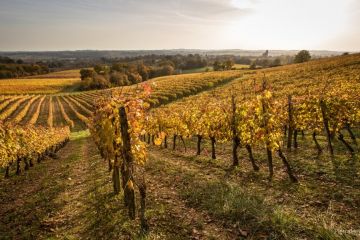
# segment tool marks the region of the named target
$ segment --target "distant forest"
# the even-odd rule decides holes
[[[126,86],[142,82],[152,78],[188,72],[219,71],[232,70],[237,69],[234,64],[240,64],[241,68],[252,69],[274,67],[295,62],[309,61],[311,57],[310,53],[305,50],[299,52],[306,53],[303,57],[297,59],[297,55],[293,56],[276,56],[278,57],[269,56],[269,51],[267,50],[259,56],[255,57],[245,56],[245,57],[230,55],[203,55],[197,54],[179,55],[150,55],[134,57],[127,57],[120,59],[110,59],[102,58],[100,64],[96,64],[93,68],[84,68],[80,71],[82,81],[80,85],[80,90],[101,89],[118,86]]]
[[[99,59],[103,58],[107,59],[122,58],[130,58],[151,55],[181,55],[198,54],[202,56],[218,56],[225,55],[242,56],[257,57],[262,55],[265,50],[245,50],[237,49],[215,50],[184,49],[173,49],[171,50],[109,50],[105,51],[101,50],[89,50],[67,51],[12,51],[14,52],[6,51],[0,52],[0,56],[6,56],[15,59],[22,59],[28,61],[42,61],[65,60],[84,60]],[[282,56],[295,56],[300,50],[269,50],[269,56],[277,57]],[[332,51],[310,51],[310,54],[315,57],[326,57],[340,55],[344,52]]]
[[[24,61],[20,59],[16,60],[6,57],[1,57],[0,55],[0,79],[11,78],[15,78],[29,76],[35,75],[44,74],[49,72],[49,67],[45,64],[38,64],[34,63],[28,64],[24,63]]]
[[[72,69],[91,68],[95,66],[109,66],[108,70],[96,74],[106,76],[108,80],[105,85],[111,85],[109,74],[115,72],[124,74],[128,77],[121,76],[122,81],[113,79],[113,82],[122,82],[124,86],[135,82],[144,81],[150,78],[167,75],[177,74],[194,69],[207,68],[215,70],[229,70],[233,64],[242,64],[251,66],[251,68],[260,68],[271,67],[293,63],[295,58],[296,51],[259,51],[225,50],[208,51],[202,50],[155,50],[153,51],[71,51],[49,52],[0,52],[0,79],[9,78],[16,78],[48,73],[49,72]],[[340,52],[312,51],[311,54],[313,58],[323,57],[342,54]],[[114,70],[114,65],[117,65],[117,70]],[[121,70],[118,69],[121,64]],[[102,86],[98,88],[103,88],[106,86]]]

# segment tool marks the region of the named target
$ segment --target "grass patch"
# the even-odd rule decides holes
[[[258,195],[251,190],[246,190],[225,182],[218,181],[206,182],[196,181],[188,179],[189,181],[187,187],[181,192],[182,196],[191,206],[203,209],[207,211],[216,218],[224,219],[231,222],[243,230],[247,232],[250,239],[265,235],[270,237],[270,239],[298,239],[302,237],[305,239],[344,239],[333,229],[325,228],[321,225],[319,226],[308,224],[300,219],[290,211],[289,213],[280,205],[275,207],[267,203],[264,196]]]
[[[87,130],[84,130],[75,132],[71,132],[70,136],[70,140],[74,141],[77,140],[89,137],[90,136],[90,132],[87,128]]]
[[[181,73],[184,74],[193,73],[197,73],[206,72],[213,71],[213,67],[211,66],[207,66],[205,67],[192,69],[182,70]]]
[[[299,149],[285,152],[300,182],[299,184],[291,184],[278,158],[274,157],[275,177],[272,183],[267,182],[267,172],[266,153],[261,149],[254,149],[254,156],[261,170],[254,173],[248,160],[246,150],[239,148],[240,166],[235,168],[231,168],[231,146],[226,143],[217,145],[217,159],[213,161],[209,155],[209,143],[205,140],[203,144],[204,149],[201,156],[196,156],[196,139],[186,139],[187,150],[186,153],[180,144],[177,151],[173,151],[165,149],[160,150],[155,147],[151,147],[152,152],[149,166],[146,167],[151,173],[160,174],[162,181],[176,188],[182,198],[192,207],[207,211],[216,219],[222,219],[227,224],[239,226],[249,234],[250,238],[257,239],[261,236],[265,235],[275,239],[357,239],[358,235],[350,230],[357,229],[359,212],[357,211],[360,197],[358,176],[359,172],[359,163],[358,156],[349,156],[340,142],[334,141],[335,155],[332,159],[325,149],[322,155],[318,156],[309,135],[303,138],[299,137]],[[326,138],[319,137],[320,144],[325,148],[326,144]],[[172,184],[172,180],[177,182]]]

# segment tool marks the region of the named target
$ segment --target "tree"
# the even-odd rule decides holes
[[[109,72],[109,68],[105,65],[96,65],[94,66],[94,70],[97,74],[101,74],[104,75],[108,73]]]
[[[220,71],[227,70],[231,70],[234,65],[234,61],[231,59],[229,59],[223,62],[221,62],[217,60],[214,62],[213,67],[214,71]]]
[[[271,65],[273,67],[280,66],[281,64],[281,59],[279,58],[275,58]]]
[[[92,77],[86,78],[81,82],[80,87],[81,90],[101,89],[104,89],[110,87],[110,83],[106,77],[102,75],[94,73],[94,74]]]
[[[258,65],[264,67],[268,67],[270,64],[270,60],[268,58],[264,58],[262,59],[256,59],[256,65]]]
[[[257,67],[256,61],[253,61],[250,66],[250,69],[256,69]]]
[[[165,76],[170,75],[172,75],[174,71],[174,67],[173,67],[170,65],[166,65],[164,66],[163,66],[161,70],[161,74]]]
[[[311,58],[310,52],[306,50],[303,50],[299,52],[295,57],[294,62],[297,63],[301,63],[309,61]]]
[[[208,64],[207,63],[206,59],[204,59],[198,54],[190,54],[186,56],[181,56],[179,55],[175,62],[173,58],[174,65],[171,65],[175,68],[177,67],[182,70],[200,68],[204,67]]]
[[[102,75],[97,74],[95,75],[93,81],[94,79],[93,85],[94,83],[94,88],[99,89],[104,89],[110,87],[110,84],[106,77],[105,77]]]
[[[223,66],[221,62],[220,64],[220,62],[216,60],[213,65],[214,72],[215,71],[219,71],[223,70]]]
[[[141,76],[143,81],[145,81],[149,79],[149,71],[150,71],[149,67],[148,67],[142,63],[141,62],[138,66],[138,72]]]
[[[142,78],[140,74],[136,73],[129,73],[128,75],[128,79],[131,84],[134,84],[142,82]]]
[[[8,57],[4,57],[0,56],[0,63],[8,64],[12,64],[16,62],[12,59]]]
[[[88,78],[92,78],[94,74],[94,71],[90,69],[82,69],[80,70],[81,80],[84,80]]]
[[[111,72],[110,78],[110,82],[115,86],[123,86],[130,85],[130,83],[128,79],[128,76],[126,74],[117,72],[113,72],[112,74]]]
[[[234,61],[230,59],[226,61],[225,60],[224,67],[226,70],[231,70],[234,65]]]
[[[111,67],[111,71],[123,72],[123,73],[127,71],[128,65],[129,64],[123,63],[114,63]]]

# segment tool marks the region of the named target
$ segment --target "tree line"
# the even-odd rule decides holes
[[[80,73],[82,81],[80,85],[80,90],[103,89],[111,87],[122,86],[126,86],[142,82],[152,78],[170,75],[174,74],[175,68],[171,62],[164,62],[156,66],[145,65],[142,61],[137,62],[129,63],[115,63],[111,65],[97,65],[92,69],[89,68],[81,69]]]
[[[48,73],[49,69],[46,65],[33,63],[29,64],[24,63],[24,61],[20,59],[18,60],[14,60],[10,58],[6,57],[1,57],[0,55],[0,79],[13,78],[23,77]]]
[[[217,55],[209,55],[191,54],[183,55],[179,54],[175,55],[157,55],[153,54],[133,57],[115,58],[79,59],[32,61],[25,62],[21,59],[15,60],[8,57],[0,57],[0,79],[5,78],[14,78],[42,74],[52,71],[80,68],[89,68],[93,66],[111,66],[105,69],[95,70],[91,73],[87,73],[82,79],[87,81],[82,82],[81,89],[99,89],[114,86],[121,86],[128,85],[147,80],[151,78],[179,73],[183,70],[188,70],[208,67],[212,66],[215,71],[231,70],[235,64],[240,64],[249,65],[252,69],[278,66],[287,64],[304,62],[311,59],[310,53],[305,50],[301,51],[295,56],[282,56],[276,57],[270,56],[269,52],[267,49],[264,53],[257,57],[251,56]]]
[[[82,81],[80,85],[80,90],[102,89],[119,86],[126,86],[142,82],[152,78],[171,75],[180,73],[184,70],[200,68],[212,65],[214,71],[222,71],[234,69],[234,64],[249,64],[251,69],[279,66],[290,61],[290,59],[285,60],[280,57],[273,58],[269,56],[269,52],[267,49],[259,58],[253,59],[245,57],[235,57],[231,55],[213,56],[202,56],[198,54],[179,55],[169,56],[160,56],[156,55],[142,56],[132,58],[116,59],[102,59],[103,64],[98,64],[91,68],[85,68],[80,71]],[[298,53],[295,57],[292,57],[291,62],[299,63],[309,61],[311,57],[309,51],[303,50]]]

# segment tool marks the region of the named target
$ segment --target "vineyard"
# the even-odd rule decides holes
[[[93,105],[94,99],[101,95],[94,93],[83,93],[85,94],[63,95],[27,95],[5,96],[0,99],[0,120],[7,122],[15,122],[24,125],[37,125],[47,127],[60,127],[68,125],[74,130],[85,128],[86,120],[88,116],[90,116]]]
[[[69,131],[68,127],[55,129],[55,128],[48,129],[44,128],[36,128],[29,126],[25,127],[21,127],[5,125],[0,125],[1,147],[1,156],[0,163],[2,168],[5,168],[5,177],[8,178],[11,165],[16,165],[16,173],[18,176],[21,172],[20,164],[25,164],[25,170],[27,170],[34,165],[34,159],[38,164],[43,160],[45,156],[53,156],[58,150],[64,146],[69,139]]]
[[[111,96],[111,90],[97,90],[99,91],[80,92],[51,94],[42,94],[0,95],[0,120],[4,121],[13,122],[14,118],[18,122],[25,125],[30,123],[46,127],[57,126],[61,127],[67,125],[74,131],[85,129],[87,120],[90,117],[94,107],[95,100],[101,97]],[[235,72],[191,74],[158,78],[148,81],[147,84],[151,85],[154,90],[151,96],[148,100],[150,104],[154,106],[172,101],[176,99],[185,97],[230,81],[243,75],[241,72],[233,71]],[[131,86],[112,91],[120,91],[126,93],[136,92],[139,86]],[[60,76],[64,76],[65,80],[67,76],[63,71],[62,74],[51,73],[54,77],[54,81],[59,81]],[[17,91],[18,87],[9,86],[13,91]],[[48,81],[45,77],[38,81]],[[32,92],[31,88],[27,90]]]
[[[14,79],[5,79],[0,81],[0,90],[1,94],[52,94],[62,92],[70,92],[77,87],[80,81],[80,74],[79,70],[66,70],[68,71],[55,72],[47,74],[29,77]]]
[[[22,226],[33,220],[19,218],[28,210],[11,205],[11,199],[5,194],[0,195],[4,200],[2,215],[9,214],[9,218],[0,221],[7,235],[23,239],[35,237],[118,239],[356,239],[359,235],[360,203],[359,176],[360,172],[358,140],[360,117],[360,54],[328,58],[303,63],[258,70],[239,70],[186,74],[156,78],[140,84],[121,88],[84,92],[35,92],[31,86],[27,93],[25,84],[16,95],[0,95],[0,137],[1,155],[0,164],[7,180],[0,183],[0,190],[11,191],[12,176],[18,175],[34,166],[34,162],[48,164],[54,177],[40,175],[43,186],[59,185],[58,194],[50,194],[46,204],[29,194],[27,207],[55,208],[49,215],[39,210],[33,230]],[[87,219],[74,228],[71,221],[81,216]],[[45,159],[55,159],[51,164]],[[65,187],[62,181],[70,181]],[[26,186],[25,180],[18,180]],[[10,219],[16,219],[16,225]]]

